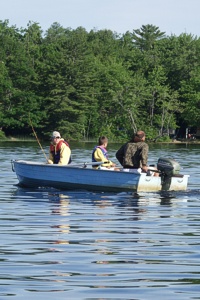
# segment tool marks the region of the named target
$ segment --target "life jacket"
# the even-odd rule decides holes
[[[58,144],[57,143],[56,148],[52,143],[50,146],[50,151],[52,154],[53,158],[53,162],[54,164],[58,164],[58,163],[60,159],[60,152],[62,143],[63,143],[68,147],[70,148],[68,143],[64,140],[60,140]],[[71,157],[71,155],[68,162],[68,164],[70,164],[72,160]]]
[[[92,153],[92,162],[97,162],[94,157],[94,154],[97,148],[100,148],[106,160],[108,160],[107,150],[103,147],[101,146],[95,146]]]

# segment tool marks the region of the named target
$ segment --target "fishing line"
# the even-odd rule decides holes
[[[48,161],[48,159],[42,146],[40,142],[34,129],[33,126],[30,116],[30,112],[29,115],[29,120],[32,130],[39,145],[47,161]]]

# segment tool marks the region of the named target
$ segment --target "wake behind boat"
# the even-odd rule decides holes
[[[21,160],[12,160],[12,166],[13,170],[16,174],[19,181],[19,186],[30,187],[50,187],[68,190],[80,189],[96,191],[111,192],[155,192],[164,190],[165,191],[183,191],[187,189],[189,175],[185,175],[179,174],[180,166],[178,163],[171,159],[165,158],[159,158],[157,166],[160,174],[159,177],[153,176],[149,176],[145,173],[140,174],[131,172],[126,172],[122,169],[119,171],[115,171],[96,169],[91,168],[94,163],[71,164],[67,165],[48,164],[40,162],[36,162]]]

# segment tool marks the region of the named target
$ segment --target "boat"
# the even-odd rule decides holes
[[[134,173],[130,170],[120,169],[120,171],[95,169],[91,166],[95,165],[92,162],[86,163],[63,165],[51,164],[47,164],[43,162],[39,162],[20,160],[12,160],[12,169],[16,174],[19,182],[18,185],[24,187],[52,187],[57,189],[70,190],[80,189],[83,190],[109,192],[147,192],[170,191],[185,191],[187,187],[189,175],[185,175],[179,174],[180,166],[177,162],[171,159],[164,158],[160,158],[157,165],[159,174],[159,176],[151,176],[147,173]]]

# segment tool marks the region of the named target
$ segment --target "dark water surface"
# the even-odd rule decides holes
[[[44,161],[44,155],[36,144],[7,143],[0,145],[0,284],[0,300],[65,299],[136,299],[177,299],[200,299],[200,145],[150,145],[149,163],[156,162],[159,157],[165,156],[174,158],[178,160],[182,168],[181,172],[190,175],[188,188],[186,192],[167,193],[163,194],[157,193],[132,194],[124,193],[95,193],[84,191],[61,191],[53,189],[25,189],[18,187],[16,175],[11,168],[11,159],[18,159],[36,160]],[[93,144],[77,145],[72,145],[74,161],[79,162],[89,161]],[[119,145],[109,145],[110,159],[116,162],[114,155]],[[46,154],[49,148],[44,146]]]

